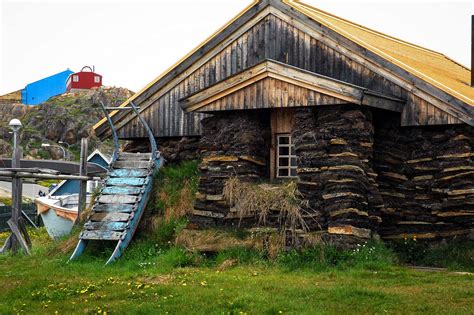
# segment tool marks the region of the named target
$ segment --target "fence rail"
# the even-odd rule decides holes
[[[7,222],[11,217],[12,207],[10,206],[0,206],[0,232],[2,232],[9,229]],[[37,225],[39,225],[40,221],[40,217],[37,213],[35,204],[31,203],[32,204],[23,204],[22,207],[22,211]]]

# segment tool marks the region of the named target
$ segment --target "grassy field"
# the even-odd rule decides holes
[[[363,313],[382,314],[386,313],[395,314],[421,313],[426,314],[471,314],[474,307],[474,275],[449,271],[437,272],[415,271],[389,263],[385,252],[367,247],[365,253],[347,256],[352,258],[342,263],[328,263],[332,258],[329,252],[320,252],[315,257],[325,254],[328,258],[311,261],[311,256],[294,253],[287,254],[274,261],[267,260],[258,252],[240,249],[231,250],[212,257],[189,253],[183,249],[173,246],[166,248],[143,241],[137,242],[120,261],[109,267],[103,266],[107,253],[94,252],[73,263],[67,263],[68,254],[60,254],[56,242],[48,241],[43,230],[34,234],[35,249],[32,256],[12,255],[0,256],[0,282],[2,286],[0,304],[0,314],[33,313],[56,314],[146,314],[157,313],[184,314],[358,314]]]
[[[44,229],[30,231],[34,244],[32,255],[0,255],[0,314],[242,314],[474,314],[474,275],[464,271],[474,271],[474,244],[456,244],[429,251],[424,244],[409,240],[389,248],[382,243],[372,242],[351,251],[340,251],[328,246],[321,246],[301,251],[282,252],[272,259],[265,251],[240,248],[231,248],[214,255],[191,252],[175,245],[174,239],[185,224],[178,214],[188,208],[195,190],[196,164],[187,164],[179,168],[168,168],[158,176],[159,185],[147,211],[155,216],[145,220],[147,229],[143,229],[121,259],[111,266],[103,266],[112,248],[93,246],[77,261],[68,264],[68,259],[78,235],[59,241],[50,241]],[[415,271],[401,265],[410,262],[449,268],[440,272]],[[5,241],[7,234],[0,235],[0,246]]]

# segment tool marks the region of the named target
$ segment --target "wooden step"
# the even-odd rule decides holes
[[[110,177],[145,177],[149,174],[148,170],[144,169],[113,169],[109,174]]]
[[[100,231],[86,231],[88,230],[81,232],[80,239],[89,240],[103,240],[116,241],[121,240],[122,236],[125,232],[111,231],[104,231],[106,230]]]
[[[118,159],[121,160],[150,160],[151,158],[151,153],[132,153],[122,152],[121,154],[120,152]]]
[[[108,186],[110,187],[105,187],[102,192],[103,195],[113,195],[118,194],[135,195],[139,195],[143,191],[141,187],[135,187],[117,186]]]
[[[123,177],[121,178],[111,178],[107,179],[106,184],[107,188],[109,186],[127,186],[125,187],[134,186],[142,186],[146,184],[148,179],[144,178]]]
[[[150,160],[149,156],[148,158],[143,157],[136,155],[138,156],[132,157],[133,156],[127,157],[119,156],[117,160],[118,161],[150,161]]]
[[[133,216],[133,214],[125,213],[93,213],[90,217],[90,221],[97,222],[126,222],[130,220]]]
[[[128,228],[129,223],[127,222],[112,222],[107,221],[103,222],[90,222],[86,223],[84,227],[88,230],[92,230],[97,231],[101,230],[110,231],[123,231]]]
[[[138,201],[138,197],[137,196],[125,195],[101,195],[99,198],[99,203],[108,204],[133,204]]]
[[[117,161],[113,164],[113,169],[146,169],[150,166],[150,162],[148,161],[128,161],[130,160],[124,161],[119,161],[121,160]]]
[[[99,213],[99,212],[112,213],[116,212],[121,213],[130,213],[134,211],[135,210],[135,206],[130,204],[122,204],[124,205],[118,204],[97,204],[93,206],[93,211]]]

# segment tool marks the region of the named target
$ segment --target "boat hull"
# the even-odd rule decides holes
[[[56,239],[69,235],[71,232],[78,215],[78,194],[62,196],[53,197],[49,196],[37,198],[35,201],[37,208],[38,214],[40,214],[47,232],[51,238]],[[90,196],[88,196],[87,203],[90,203]]]

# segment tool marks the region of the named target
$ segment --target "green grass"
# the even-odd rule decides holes
[[[173,208],[179,207],[183,197],[183,189],[186,188],[185,194],[188,200],[192,202],[198,186],[198,161],[188,161],[177,165],[170,165],[161,169],[156,178],[156,188],[154,194],[154,202],[151,202],[151,209],[147,209],[153,213],[164,214],[167,209],[173,211]]]
[[[0,314],[20,313],[51,314],[89,314],[93,313],[128,314],[168,313],[175,314],[270,314],[344,314],[377,313],[471,314],[474,307],[474,276],[444,272],[416,272],[387,263],[374,268],[363,264],[368,253],[331,253],[328,257],[341,256],[326,268],[314,268],[313,263],[318,265],[323,251],[325,256],[328,249],[302,254],[294,253],[283,256],[274,262],[264,259],[261,253],[249,250],[233,249],[209,258],[172,246],[164,249],[159,246],[147,251],[138,243],[133,245],[123,258],[108,268],[103,265],[107,253],[94,253],[98,258],[88,253],[76,262],[67,263],[67,255],[51,254],[55,242],[46,240],[45,232],[41,230],[33,235],[35,246],[32,256],[14,255],[0,256],[0,281],[2,288],[0,303]],[[236,259],[238,263],[224,269],[218,267],[228,259]],[[373,251],[385,258],[379,248]],[[347,263],[339,265],[340,260]]]

